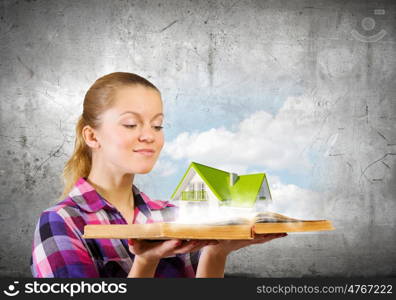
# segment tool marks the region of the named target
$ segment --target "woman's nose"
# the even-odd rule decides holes
[[[154,141],[154,135],[151,128],[146,127],[142,127],[142,129],[139,136],[139,141],[143,141],[150,142]]]

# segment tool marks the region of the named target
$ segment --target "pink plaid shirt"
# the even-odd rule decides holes
[[[103,198],[88,182],[85,177],[81,177],[77,182],[67,198],[42,212],[36,226],[32,248],[32,255],[30,260],[33,277],[80,278],[107,277],[127,277],[133,263],[134,255],[129,251],[127,239],[82,239],[84,226],[88,224],[127,224],[120,212],[110,203]],[[134,223],[140,224],[164,221],[170,221],[177,207],[166,201],[152,200],[132,184],[132,191],[134,195]],[[187,254],[178,254],[161,259],[158,266],[154,277],[195,277],[200,251]]]

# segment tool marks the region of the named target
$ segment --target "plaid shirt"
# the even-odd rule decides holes
[[[105,200],[88,182],[85,177],[80,177],[67,198],[42,212],[35,229],[30,262],[33,277],[80,278],[107,277],[127,277],[133,263],[134,255],[128,250],[128,239],[82,239],[83,229],[86,224],[128,224],[120,213],[111,203]],[[134,185],[132,185],[135,203],[133,223],[141,224],[165,221],[170,221],[169,216],[174,216],[176,207],[166,201],[152,200]],[[158,266],[154,277],[195,277],[200,251],[187,254],[178,254],[161,259]]]

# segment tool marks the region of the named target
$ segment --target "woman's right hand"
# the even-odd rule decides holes
[[[176,254],[183,254],[196,251],[207,245],[213,245],[219,243],[214,240],[193,240],[185,241],[178,239],[173,239],[164,241],[154,242],[145,240],[133,239],[129,239],[129,250],[141,261],[149,263],[158,263],[161,258],[167,257]]]

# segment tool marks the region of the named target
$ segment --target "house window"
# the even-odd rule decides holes
[[[208,200],[207,199],[207,197],[205,189],[205,184],[202,182],[198,182],[197,184],[196,182],[195,196],[195,200],[200,201]]]
[[[182,191],[182,200],[185,200],[189,201],[194,200],[194,185],[191,183],[190,183],[185,191]]]
[[[203,201],[207,200],[207,194],[205,190],[205,184],[200,182],[196,183],[191,183],[185,191],[182,191],[181,198],[182,200],[193,201]]]

